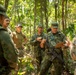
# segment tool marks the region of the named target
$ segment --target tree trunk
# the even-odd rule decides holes
[[[60,25],[60,9],[59,4],[60,6],[60,0],[58,0],[58,19],[57,20]],[[59,24],[59,28],[60,30],[60,26]]]
[[[55,21],[57,21],[58,13],[58,0],[54,0],[54,4],[55,12]]]
[[[49,2],[49,0],[45,0],[44,5],[45,16],[45,20],[46,30],[48,29],[48,13],[47,9]]]
[[[9,3],[10,0],[5,0],[5,6],[6,10],[7,10]]]
[[[36,0],[35,1],[34,12],[34,32],[35,34],[36,26]]]
[[[64,20],[64,0],[62,0],[62,29],[64,30],[65,29]]]
[[[57,21],[57,3],[55,3],[55,21]]]
[[[67,12],[68,14],[67,10],[67,6],[68,0],[66,0],[65,3],[65,28],[67,28],[67,14],[68,16]]]
[[[43,26],[43,0],[40,0],[40,7],[41,5],[40,11],[40,15],[41,13],[40,18],[40,22]]]

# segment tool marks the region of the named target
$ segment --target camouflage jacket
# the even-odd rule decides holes
[[[3,28],[0,24],[0,65],[5,66],[9,65],[10,67],[15,68],[16,65],[18,60],[17,57],[18,56],[17,53],[17,49],[16,49],[12,40],[8,32],[4,29]]]
[[[55,34],[54,34],[51,32],[48,33],[47,38],[48,41],[50,45],[50,47],[55,47],[58,43],[63,42],[67,41],[66,40],[66,38],[64,34],[59,31]]]
[[[13,32],[13,38],[12,36],[14,43],[15,43],[17,48],[19,49],[23,49],[24,48],[23,43],[24,42],[25,42],[26,37],[24,37],[26,36],[21,33]]]
[[[45,50],[45,48],[41,48],[40,46],[40,42],[39,42],[35,39],[38,37],[42,37],[42,39],[46,39],[46,34],[42,33],[43,34],[39,35],[37,33],[33,35],[30,41],[30,43],[33,47],[34,45],[34,50],[36,55],[40,55],[41,50]]]
[[[37,39],[36,41],[37,37],[42,37],[42,39],[46,39],[46,35],[43,33],[40,35],[38,35],[37,33],[33,35],[31,40],[30,41],[31,45],[40,47],[40,42],[38,42]]]

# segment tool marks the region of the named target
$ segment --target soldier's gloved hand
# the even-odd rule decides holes
[[[37,37],[36,40],[40,42],[41,42],[42,37]]]

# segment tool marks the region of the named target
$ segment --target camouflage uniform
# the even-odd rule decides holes
[[[0,75],[13,75],[13,74],[11,74],[11,71],[16,69],[17,66],[17,49],[15,48],[14,44],[11,38],[10,38],[10,36],[7,31],[2,27],[2,25],[0,24]],[[2,6],[0,6],[0,15],[2,15],[4,18],[5,14],[4,13],[6,12],[4,10]],[[1,10],[2,8],[3,10]],[[1,12],[3,12],[1,13]],[[1,22],[0,23],[1,23]],[[15,74],[14,74],[15,75]]]
[[[75,55],[75,59],[73,59],[73,63],[75,68],[74,73],[74,75],[76,75],[76,36],[73,40],[73,47],[71,51],[71,55],[75,54],[73,55]]]
[[[40,35],[38,35],[37,33],[33,35],[31,40],[30,41],[31,45],[35,46],[34,47],[34,57],[36,58],[37,68],[37,73],[40,69],[40,67],[42,59],[44,56],[44,54],[45,48],[41,48],[40,46],[40,42],[37,41],[36,38],[41,37],[43,38],[41,39],[46,39],[46,35],[43,33]]]
[[[23,51],[24,47],[23,44],[25,37],[26,39],[25,35],[21,34],[23,33],[13,32],[13,37],[12,37],[15,44],[19,51],[19,57],[23,57],[24,55],[24,49]]]
[[[63,65],[59,59],[57,58],[53,59],[55,58],[50,54],[47,53],[52,51],[51,50],[50,48],[50,51],[47,50],[45,57],[44,57],[42,62],[40,71],[39,75],[45,75],[43,74],[47,75],[48,70],[50,66],[50,64],[51,66],[53,62],[55,68],[55,72],[54,75],[61,75],[62,69],[63,69]],[[50,47],[55,47],[56,45],[56,44],[61,42],[65,42],[66,38],[65,38],[64,34],[62,34],[59,30],[58,32],[54,34],[51,32],[49,32],[47,36],[47,40],[49,43]],[[55,50],[59,56],[63,59],[63,53],[61,48],[56,49],[56,47]]]

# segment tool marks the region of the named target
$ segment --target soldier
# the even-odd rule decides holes
[[[13,75],[13,74],[11,74],[11,71],[13,71],[13,70],[17,70],[17,61],[19,60],[17,59],[17,49],[15,48],[14,44],[10,36],[8,33],[7,30],[6,30],[2,27],[2,25],[4,21],[4,19],[7,15],[6,15],[6,11],[5,8],[2,5],[0,5],[0,75]],[[14,75],[16,75],[14,74]]]
[[[23,43],[26,43],[27,40],[26,37],[22,32],[22,25],[20,23],[16,25],[16,30],[17,31],[13,32],[13,37],[12,37],[15,44],[19,51],[19,57],[23,57],[24,55],[24,47]]]
[[[36,59],[37,69],[37,74],[40,69],[41,62],[44,55],[45,47],[46,46],[42,46],[45,44],[46,40],[46,36],[43,32],[43,26],[39,24],[37,28],[37,33],[33,35],[31,40],[30,41],[31,45],[34,46],[34,55]]]
[[[5,16],[4,21],[2,27],[3,25],[3,28],[7,30],[11,37],[12,37],[12,32],[8,27],[10,23],[10,20],[8,16]]]
[[[76,75],[76,37],[74,37],[73,42],[71,53],[73,61],[74,67],[75,67],[74,74],[75,75]]]
[[[41,63],[40,73],[38,75],[44,75],[44,74],[47,75],[48,70],[50,66],[53,63],[55,69],[55,72],[54,75],[61,75],[62,72],[62,69],[63,69],[63,63],[64,61],[63,61],[63,52],[62,52],[62,47],[64,47],[64,46],[68,46],[68,43],[66,43],[65,45],[64,44],[65,41],[66,41],[66,38],[65,37],[64,34],[59,31],[58,31],[58,23],[57,22],[54,22],[51,24],[51,31],[48,33],[48,35],[47,35],[47,40],[48,42],[47,42],[48,44],[45,45],[48,45],[49,44],[50,47],[49,47],[50,49],[48,49],[43,59],[42,63]],[[55,52],[53,53],[53,51]],[[63,42],[61,43],[61,42]],[[58,54],[56,55],[56,54]],[[54,50],[55,50],[55,51]]]
[[[2,25],[4,29],[8,29],[7,28],[10,22],[10,20],[8,16],[5,16],[4,20],[3,25]]]

